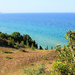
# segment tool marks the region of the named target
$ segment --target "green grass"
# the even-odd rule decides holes
[[[44,54],[43,56],[43,60],[47,60]]]
[[[28,68],[24,69],[23,67],[23,70],[25,75],[48,75],[50,74],[46,73],[45,69],[46,71],[46,69],[44,65],[43,64],[34,68]]]
[[[14,52],[8,51],[2,51],[2,53],[12,54]]]
[[[34,66],[33,62],[32,64],[31,62],[30,65]]]

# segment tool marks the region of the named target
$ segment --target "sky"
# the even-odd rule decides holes
[[[50,13],[55,12],[68,12],[75,13],[75,0],[0,0],[0,12],[3,13],[35,13],[44,12],[49,13],[52,12]]]

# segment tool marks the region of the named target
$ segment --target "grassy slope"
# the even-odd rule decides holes
[[[44,62],[47,68],[47,70],[51,69],[52,66],[54,61],[55,61],[55,60],[57,53],[56,54],[55,50],[49,50],[43,51],[45,50],[39,50],[31,51],[30,48],[24,48],[16,49],[12,48],[0,47],[0,75],[23,75],[23,70],[20,68],[24,67],[22,68],[26,67],[25,68],[29,67],[33,67],[33,68],[38,64],[42,64],[40,63]],[[8,54],[6,53],[1,52],[3,51],[10,51],[13,53],[10,54],[9,52]],[[43,58],[44,54],[47,60],[43,60]],[[27,52],[22,52],[21,50],[25,50]],[[33,66],[29,65],[32,63],[35,65]]]

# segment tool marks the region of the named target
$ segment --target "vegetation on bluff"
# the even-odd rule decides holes
[[[47,71],[46,73],[45,64],[43,68],[41,65],[41,69],[40,67],[36,72],[36,69],[32,69],[34,70],[30,69],[26,70],[24,68],[24,73],[30,75],[35,75],[33,74],[38,75],[75,75],[75,53],[74,55],[75,51],[75,31],[70,31],[70,29],[66,35],[66,39],[68,40],[69,44],[68,43],[66,47],[65,44],[63,49],[62,50],[60,45],[57,45],[56,50],[57,54],[58,53],[56,61],[54,62],[53,69],[52,71]],[[43,56],[44,61],[45,60],[45,56]],[[52,47],[51,49],[53,49]],[[29,71],[28,72],[28,70],[29,70]],[[41,72],[40,73],[40,71],[41,71]],[[30,74],[30,72],[31,72],[31,73]]]
[[[55,48],[56,50],[55,51],[57,54],[56,54],[57,55],[57,58],[53,64],[53,67],[52,70],[49,71],[47,71],[47,69],[45,68],[45,65],[48,65],[46,64],[44,65],[44,63],[43,64],[41,64],[41,66],[39,66],[33,69],[25,69],[23,68],[23,71],[24,71],[25,75],[27,74],[27,75],[75,75],[75,31],[71,31],[69,30],[65,36],[66,36],[66,38],[69,44],[67,44],[67,46],[65,44],[63,48],[61,48],[61,45],[57,45],[56,48]],[[20,52],[24,53],[25,52],[27,51],[25,49],[29,47],[31,47],[32,50],[33,50],[34,54],[32,54],[33,55],[35,54],[36,55],[35,53],[37,53],[38,51],[37,52],[34,52],[35,48],[38,48],[36,47],[37,44],[36,44],[36,42],[32,40],[30,36],[26,34],[26,35],[24,35],[22,36],[21,34],[19,34],[19,32],[16,32],[16,36],[15,33],[12,33],[11,35],[9,35],[5,33],[0,32],[0,46],[9,46],[9,47],[15,47],[20,49]],[[33,66],[36,65],[32,62],[35,60],[37,61],[36,58],[34,58],[34,56],[32,57],[32,60],[31,59],[29,59],[29,56],[31,57],[30,55],[28,55],[28,52],[27,55],[24,56],[25,57],[26,56],[26,58],[24,59],[23,58],[18,58],[21,59],[21,61],[23,60],[24,62],[31,61],[31,64],[29,65]],[[50,57],[51,58],[53,59],[52,57],[50,57],[51,56],[51,54],[54,55],[53,53],[51,53],[52,54],[48,53],[46,55],[44,54],[43,55],[42,54],[40,55],[39,58],[36,56],[40,60],[40,59],[43,59],[43,61],[47,61],[48,59]],[[13,53],[15,54],[13,51],[6,51],[6,50],[5,51],[2,51],[2,53],[5,53],[5,54],[13,54]],[[17,60],[15,57],[10,57],[10,56],[7,56],[7,59],[11,60],[15,58]],[[47,52],[48,51],[48,46],[46,48],[47,51],[44,51]],[[40,46],[39,49],[41,49],[42,50],[43,48]],[[26,48],[19,48],[19,47],[26,47]],[[53,49],[53,46],[51,46],[51,49]],[[50,56],[49,57],[47,57],[50,54]],[[54,50],[51,50],[51,51],[54,51]],[[42,51],[40,51],[41,53]],[[26,59],[28,57],[28,59]],[[14,34],[12,35],[12,34]],[[21,56],[22,57],[22,55]],[[26,59],[26,61],[25,60]],[[18,38],[18,39],[17,38]],[[20,53],[19,53],[20,54]],[[39,53],[38,53],[39,54]],[[42,55],[42,56],[41,56]],[[55,58],[54,58],[55,59]],[[22,63],[23,64],[23,63]],[[25,64],[25,63],[24,64]]]
[[[26,47],[23,45],[28,45],[26,46],[31,47],[33,43],[33,46],[36,48],[38,48],[38,46],[35,41],[36,40],[32,40],[32,39],[29,35],[25,34],[27,35],[24,34],[23,36],[18,32],[13,32],[10,36],[9,34],[0,32],[0,46],[5,46],[12,47],[19,47],[17,48],[22,47]],[[17,46],[15,46],[15,45],[16,45]]]

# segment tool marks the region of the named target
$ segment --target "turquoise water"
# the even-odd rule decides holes
[[[54,47],[58,44],[60,44],[62,46],[65,44],[67,44],[67,42],[64,36],[69,29],[71,30],[75,30],[75,13],[10,13],[12,14],[8,13],[10,14],[6,13],[8,14],[0,14],[0,31],[6,33],[10,34],[16,31],[20,32],[22,35],[25,34],[29,34],[33,40],[34,40],[39,44],[37,45],[41,45],[44,49],[48,44],[49,49],[51,46],[55,46]]]

